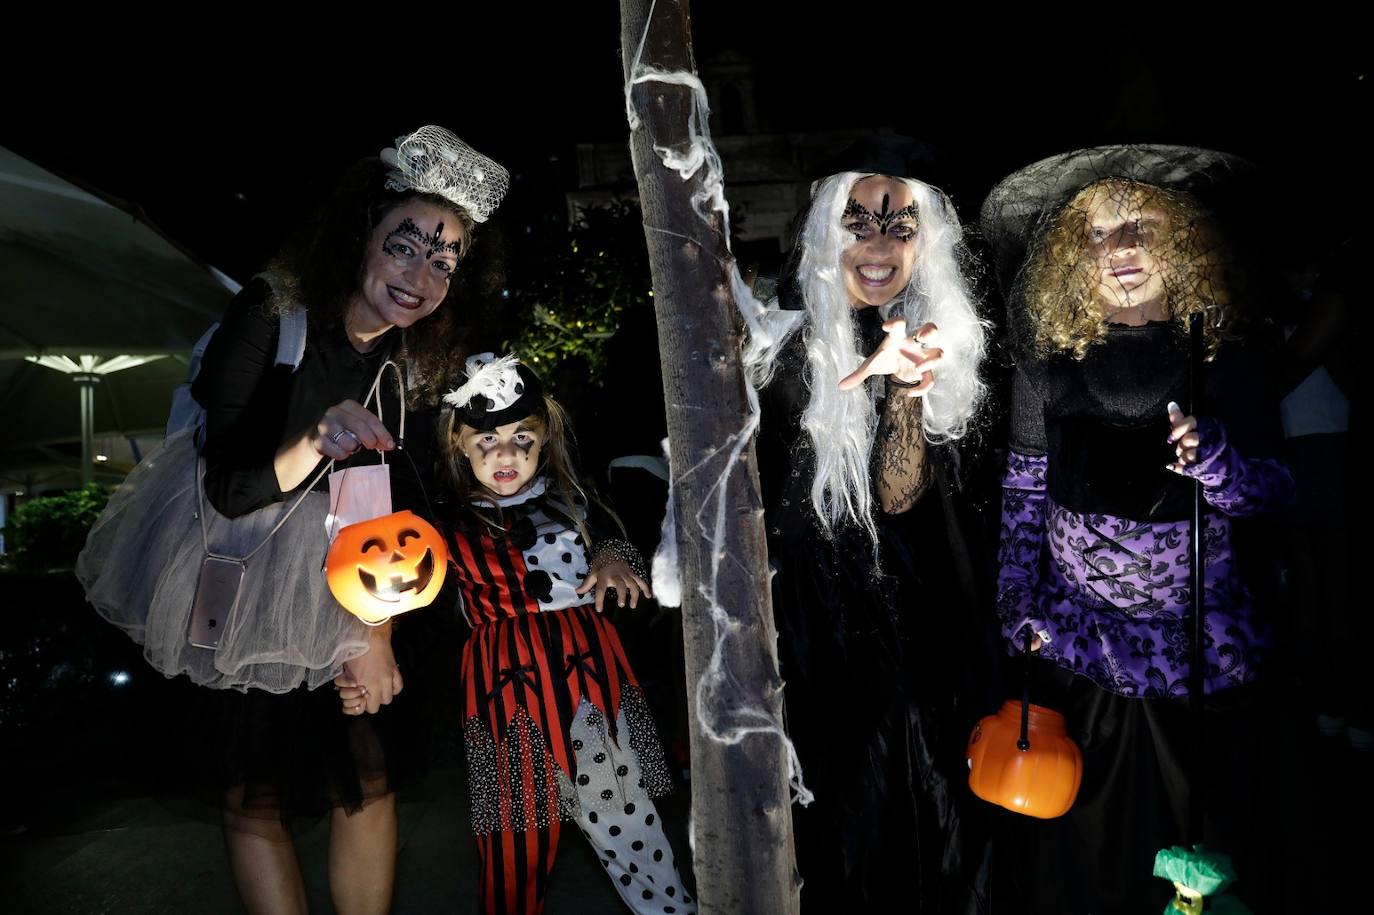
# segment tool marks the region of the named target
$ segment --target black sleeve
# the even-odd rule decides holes
[[[285,370],[274,369],[279,322],[266,306],[271,290],[262,280],[254,280],[235,298],[206,350],[191,390],[195,399],[206,411],[205,443],[202,451],[206,464],[204,491],[211,504],[227,517],[237,517],[282,499],[273,462],[281,440],[286,408]]]
[[[1018,358],[1013,380],[1010,432],[1010,447],[1019,453],[1036,456],[1045,454],[1047,449],[1044,422],[1045,377],[1043,364],[1028,357]]]

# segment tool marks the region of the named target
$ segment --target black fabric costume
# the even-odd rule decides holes
[[[772,382],[761,393],[762,415],[758,446],[773,587],[788,729],[799,753],[805,782],[817,797],[809,807],[793,806],[803,911],[985,912],[986,860],[982,815],[967,788],[964,749],[970,727],[989,704],[990,625],[977,625],[974,564],[954,503],[956,456],[951,448],[929,448],[932,487],[910,512],[889,516],[874,508],[880,543],[877,557],[866,533],[853,525],[840,525],[829,538],[815,515],[810,496],[814,457],[800,421],[808,399],[801,329],[782,351]],[[877,308],[854,313],[863,352],[873,351],[881,334]]]
[[[356,811],[365,799],[391,792],[420,756],[426,728],[413,678],[405,691],[374,715],[345,716],[334,689],[298,689],[282,695],[184,686],[181,701],[189,706],[199,738],[193,766],[212,793],[243,785],[243,809],[269,816],[319,813],[335,805]],[[401,334],[390,329],[368,354],[353,349],[342,326],[310,320],[304,354],[298,369],[274,365],[279,327],[267,283],[256,278],[234,300],[206,350],[192,393],[206,411],[205,490],[208,500],[225,515],[239,516],[289,496],[278,489],[273,460],[278,447],[316,424],[327,408],[347,398],[362,403],[384,360],[393,355]],[[406,444],[409,460],[400,450],[388,454],[395,510],[410,509],[428,517],[418,470],[432,467],[429,426],[412,422]],[[420,646],[432,637],[418,610],[394,626],[393,649],[404,676]],[[387,427],[395,437],[401,403],[389,369],[380,388]],[[378,463],[378,452],[362,450],[350,460],[355,465]],[[327,474],[314,488],[328,492]],[[321,531],[321,566],[328,546]]]
[[[1007,879],[1012,911],[1039,913],[1158,913],[1170,896],[1169,886],[1151,874],[1155,851],[1184,842],[1189,792],[1190,714],[1185,696],[1190,634],[1182,628],[1151,630],[1160,596],[1188,588],[1187,567],[1174,567],[1167,556],[1187,550],[1193,482],[1162,469],[1177,458],[1168,436],[1167,405],[1172,399],[1188,411],[1188,342],[1174,321],[1115,327],[1079,361],[1061,353],[1044,360],[1026,354],[1017,373],[1011,440],[1014,453],[1049,456],[1045,489],[1054,504],[1089,518],[1103,531],[1115,530],[1102,519],[1114,515],[1142,523],[1131,548],[1148,554],[1160,544],[1143,566],[1150,571],[1139,609],[1129,613],[1083,598],[1084,617],[1076,627],[1065,629],[1034,663],[1032,698],[1065,714],[1070,735],[1084,752],[1083,780],[1074,806],[1062,817],[1044,822],[1008,815],[998,878]],[[1232,855],[1242,878],[1234,891],[1256,911],[1272,911],[1277,870],[1268,843],[1276,837],[1261,786],[1275,777],[1271,749],[1262,745],[1272,687],[1256,676],[1268,635],[1232,569],[1230,544],[1243,538],[1243,519],[1206,529],[1208,611],[1214,624],[1225,614],[1230,623],[1213,625],[1210,648],[1219,662],[1211,666],[1204,715],[1206,750],[1202,775],[1208,845]],[[1273,388],[1258,349],[1230,342],[1204,367],[1200,421],[1218,420],[1230,445],[1250,459],[1279,453],[1280,446]],[[1088,644],[1075,655],[1082,668],[1076,673],[1054,652],[1078,637]],[[1257,473],[1249,498],[1258,504],[1276,500]],[[1062,521],[1055,536],[1071,544],[1093,541]],[[1117,567],[1099,558],[1099,575],[1109,581]],[[1136,646],[1117,657],[1098,642]],[[1246,579],[1244,546],[1237,546],[1235,567]],[[1115,690],[1102,683],[1101,671],[1114,671]],[[1217,595],[1239,595],[1234,605],[1219,605]],[[1150,533],[1148,525],[1166,526],[1166,534]],[[1162,645],[1154,658],[1142,646]],[[1132,637],[1107,638],[1119,629]]]
[[[197,402],[206,408],[206,436],[202,452],[206,459],[205,489],[207,498],[222,513],[233,518],[282,499],[272,461],[279,446],[313,427],[328,408],[347,398],[361,403],[383,362],[399,345],[400,331],[390,329],[368,353],[360,353],[351,345],[341,323],[328,324],[311,318],[303,359],[297,369],[274,365],[279,323],[270,306],[271,289],[264,280],[254,279],[234,300],[207,348],[192,390]],[[389,455],[396,509],[425,510],[426,504],[411,461],[397,453]],[[433,460],[433,445],[427,428],[415,424],[405,443],[416,468],[428,468]],[[390,369],[380,386],[387,427],[395,436],[400,405]],[[379,463],[379,452],[362,449],[347,462],[350,467]],[[327,480],[314,487],[327,492]],[[310,477],[326,463],[323,457]]]
[[[1156,321],[1137,327],[1114,325],[1105,341],[1091,347],[1081,361],[1062,354],[1043,361],[1030,355],[1019,360],[1011,432],[1011,448],[1027,455],[1049,454],[1048,492],[1057,504],[1081,513],[1111,514],[1151,521],[1178,520],[1191,517],[1191,485],[1185,478],[1159,473],[1163,465],[1175,461],[1174,445],[1168,442],[1167,404],[1172,400],[1188,408],[1188,344],[1175,322]],[[1222,346],[1203,374],[1204,414],[1221,422],[1232,445],[1248,457],[1276,456],[1283,448],[1276,413],[1276,376],[1263,373],[1258,351],[1235,343]]]

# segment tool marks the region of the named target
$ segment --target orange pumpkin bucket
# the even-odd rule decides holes
[[[1067,734],[1064,716],[1050,708],[1008,699],[995,714],[983,718],[974,728],[968,744],[967,755],[970,768],[969,785],[976,796],[1014,812],[1045,819],[1057,817],[1068,811],[1076,798],[1082,775],[1082,752]]]
[[[1080,748],[1067,734],[1065,717],[1057,711],[1030,703],[1033,632],[1027,626],[1023,659],[1023,687],[1021,701],[1007,700],[995,714],[985,717],[975,726],[969,740],[966,753],[970,771],[969,787],[979,798],[1017,813],[1044,819],[1059,817],[1071,808],[1081,784],[1083,760]]]
[[[343,607],[369,625],[377,625],[398,614],[427,605],[436,598],[444,582],[449,556],[444,539],[431,525],[408,510],[347,526],[338,532],[325,563],[327,580],[334,597]]]

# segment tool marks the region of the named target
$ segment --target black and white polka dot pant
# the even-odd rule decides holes
[[[583,700],[570,728],[577,767],[576,787],[581,812],[578,825],[591,843],[617,890],[631,911],[645,915],[684,915],[697,912],[695,902],[683,886],[658,813],[646,790],[635,752],[627,746],[630,732],[622,710],[616,724],[620,745],[609,737],[603,715],[591,704]]]

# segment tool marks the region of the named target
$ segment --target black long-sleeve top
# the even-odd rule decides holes
[[[271,305],[272,291],[265,280],[255,279],[234,299],[206,350],[191,392],[206,411],[206,436],[202,452],[206,460],[205,493],[212,505],[225,516],[237,517],[285,498],[278,485],[273,461],[280,446],[314,426],[331,405],[350,399],[362,403],[381,366],[399,343],[399,331],[389,330],[371,351],[361,354],[350,344],[342,325],[310,321],[303,357],[298,368],[274,365],[281,321]],[[388,455],[397,507],[421,507],[411,461],[394,452]],[[428,474],[432,424],[407,423],[407,446],[416,445],[415,463],[422,473]],[[390,369],[381,386],[385,423],[395,437],[401,404]],[[363,449],[349,460],[354,466],[379,462],[378,452]],[[321,480],[316,489],[327,490],[327,480]],[[307,482],[326,461],[322,457]]]
[[[1191,516],[1192,482],[1164,468],[1175,460],[1175,445],[1167,441],[1169,401],[1221,422],[1231,443],[1249,458],[1276,457],[1282,450],[1277,418],[1275,372],[1265,370],[1265,352],[1259,344],[1227,343],[1203,369],[1201,406],[1188,404],[1189,340],[1174,321],[1155,321],[1139,326],[1113,325],[1105,342],[1092,346],[1081,361],[1061,353],[1042,360],[1031,356],[1020,359],[1014,383],[1011,448],[1025,455],[1049,454],[1048,491],[1057,504],[1081,513],[1102,513],[1150,521],[1182,520]]]

